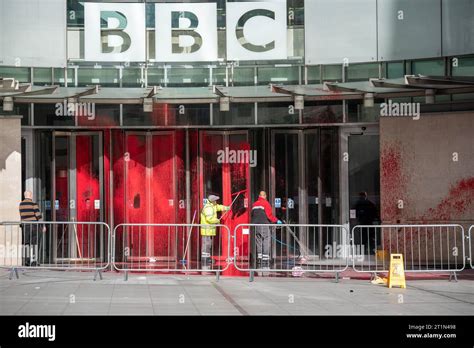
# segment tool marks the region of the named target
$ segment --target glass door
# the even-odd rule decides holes
[[[212,194],[221,197],[220,204],[231,206],[231,212],[222,214],[222,223],[229,227],[231,234],[238,224],[249,222],[250,178],[250,162],[251,150],[247,131],[218,132],[214,131],[205,131],[200,134],[201,158],[201,202],[203,206],[207,197]],[[230,251],[227,250],[228,234],[223,234],[218,238],[214,238],[213,254],[227,255],[228,251],[232,257],[234,253],[233,240],[230,241]],[[240,255],[248,255],[249,241],[248,235],[237,235],[237,248]],[[232,267],[228,269],[227,275],[240,274]],[[222,258],[221,261],[226,261]]]
[[[176,223],[178,202],[177,197],[176,161],[175,148],[175,132],[128,132],[125,138],[125,175],[124,179],[125,189],[125,223],[150,224]],[[164,227],[144,227],[133,231],[130,237],[131,256],[137,259],[154,259],[160,261],[176,260],[176,235],[173,229],[168,229]]]
[[[339,224],[338,147],[338,133],[336,128],[325,128],[302,130],[272,130],[271,155],[271,185],[270,202],[278,218],[290,224]],[[330,229],[316,231],[310,228],[300,228],[298,232],[298,240],[313,253],[316,258],[324,254],[324,246],[331,243],[338,236],[333,236]],[[281,248],[281,245],[291,245],[295,244],[290,232],[287,230],[276,237],[280,242],[275,248]],[[275,255],[281,254],[283,250],[273,250]]]
[[[378,127],[368,127],[346,128],[341,130],[341,156],[346,159],[343,164],[341,179],[343,198],[343,211],[342,221],[351,229],[357,224],[366,225],[378,224],[380,221],[380,173],[379,138]],[[356,241],[356,244],[363,244],[365,249],[369,247],[367,239],[362,241]]]
[[[52,200],[46,204],[46,209],[52,212],[51,216],[53,221],[99,222],[103,221],[104,215],[102,134],[98,132],[83,132],[79,133],[63,132],[54,132],[52,144],[53,150],[52,173]],[[56,243],[57,247],[52,249],[56,252],[53,257],[61,259],[78,259],[97,258],[104,259],[105,236],[98,229],[84,228],[80,225],[71,225],[71,228],[62,227],[62,231],[52,234],[57,240],[51,242]]]

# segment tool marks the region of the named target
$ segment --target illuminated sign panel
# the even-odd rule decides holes
[[[227,3],[227,59],[232,60],[254,60],[283,59],[287,59],[287,28],[286,5],[285,1],[277,2],[260,2],[238,3]]]
[[[164,3],[155,5],[155,61],[164,62],[214,61],[218,60],[217,7],[216,3]],[[128,3],[85,3],[85,61],[110,61],[133,62],[146,61],[146,48],[145,5]],[[275,0],[271,2],[238,2],[228,3],[226,12],[227,24],[227,39],[226,43],[228,60],[250,60],[287,59],[287,24],[285,0]]]
[[[216,61],[218,57],[217,26],[217,5],[214,3],[192,4],[156,4],[155,18],[156,32],[155,37],[156,57],[156,61],[172,62],[193,61]]]
[[[84,21],[85,29],[85,61],[116,61],[133,62],[146,60],[145,49],[145,4],[95,3],[85,3],[85,17]]]

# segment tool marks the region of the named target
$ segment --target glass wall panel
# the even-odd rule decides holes
[[[373,107],[365,107],[361,101],[347,101],[348,117],[348,122],[378,122],[379,117],[381,108],[379,105],[385,101],[382,99],[376,99]]]
[[[166,86],[165,76],[165,72],[164,67],[148,67],[146,71],[147,73],[147,80],[148,86]]]
[[[298,110],[294,110],[294,107],[292,103],[258,103],[258,124],[295,124],[299,123],[299,114]]]
[[[457,61],[451,60],[452,68],[452,75],[455,76],[474,76],[474,56],[469,56],[471,57],[466,57],[454,58],[458,60]]]
[[[300,70],[299,66],[275,66],[271,67],[258,67],[257,71],[258,83],[260,85],[265,85],[271,83],[277,84],[294,85],[300,83]]]
[[[253,67],[234,67],[230,69],[232,73],[231,76],[231,85],[234,86],[250,86],[255,84],[255,68]]]
[[[273,150],[275,154],[274,159],[275,181],[275,201],[279,201],[279,204],[275,204],[275,211],[277,217],[291,224],[299,223],[299,162],[298,158],[299,144],[297,133],[274,133]]]
[[[339,208],[340,204],[339,195],[339,168],[337,159],[339,155],[338,146],[339,137],[338,136],[338,129],[332,128],[321,128],[320,133],[320,159],[321,201],[321,223],[326,224],[337,224],[339,220]],[[328,236],[329,239],[336,237],[334,236]]]
[[[34,125],[43,126],[75,126],[75,119],[74,115],[69,115],[61,109],[64,109],[64,104],[59,103],[58,105],[52,104],[34,104]]]
[[[53,72],[51,68],[33,68],[33,84],[36,85],[51,85],[52,83],[52,74]]]
[[[173,104],[159,104],[155,103],[154,106],[152,118],[153,122],[156,122],[156,125],[164,126],[173,125],[179,126],[180,125],[184,126],[189,125],[210,125],[210,104],[187,104],[183,105]]]
[[[0,66],[0,76],[4,78],[13,78],[19,81],[20,82],[31,82],[30,69],[31,68],[17,67],[12,67]]]
[[[323,81],[337,81],[341,82],[342,80],[342,65],[323,65],[322,67],[323,77]]]
[[[153,113],[144,113],[142,105],[123,105],[123,122],[124,126],[163,126],[196,125],[210,125],[210,108],[209,104],[189,104],[183,105],[154,103]]]
[[[98,104],[87,104],[88,109],[84,111],[86,112],[80,111],[77,112],[77,122],[78,126],[101,126],[105,127],[120,126],[120,105]]]
[[[255,124],[255,107],[253,103],[232,103],[229,112],[221,112],[218,104],[213,104],[213,125],[251,125]]]
[[[93,68],[79,67],[78,72],[78,86],[82,86],[99,85],[105,87],[119,87],[119,70],[115,68]]]
[[[54,83],[52,84],[58,85],[64,87],[65,85],[65,69],[63,68],[54,68],[53,71],[53,78]],[[74,87],[75,85],[75,69],[69,68],[67,70],[67,79],[68,87]]]
[[[321,82],[321,67],[319,66],[307,66],[307,80],[308,84],[320,84]]]
[[[386,77],[390,79],[391,78],[396,78],[403,77],[405,74],[404,67],[404,63],[402,62],[388,62],[386,66]]]
[[[160,125],[159,118],[159,113],[145,113],[143,110],[143,105],[133,104],[127,105],[129,104],[123,104],[123,126],[147,126]]]
[[[319,209],[318,207],[320,203],[319,194],[319,150],[319,138],[317,130],[307,131],[304,137],[305,139],[305,149],[306,181],[307,203],[307,224],[319,224]],[[309,236],[311,246],[318,244],[318,240],[313,232]]]
[[[199,68],[194,68],[190,67],[184,67],[186,68],[178,67],[168,67],[167,69],[168,87],[191,86],[195,87],[198,86],[206,86],[210,85],[209,76],[209,67]]]
[[[137,67],[132,68],[132,67],[128,68],[124,68],[122,72],[122,87],[145,87],[145,81],[143,77],[142,79],[142,69]]]
[[[347,71],[348,76],[347,79],[349,81],[366,81],[370,78],[379,78],[379,63],[369,63],[367,64],[349,64]]]
[[[22,126],[26,126],[31,124],[30,121],[30,108],[31,110],[30,104],[18,104],[14,107],[18,109],[17,110],[16,114],[22,116],[21,123]]]
[[[349,206],[356,214],[356,218],[350,218],[351,229],[355,224],[367,225],[365,224],[375,224],[379,221],[380,215],[380,180],[379,139],[379,135],[363,134],[365,135],[350,135],[348,141],[349,158],[351,159],[349,162]],[[374,204],[370,206],[375,207],[374,212],[362,214],[362,209],[368,205],[359,194],[363,192],[367,193],[367,199]],[[369,237],[364,235],[361,240],[355,240],[356,244],[363,244],[368,248]],[[370,237],[371,244],[370,253],[374,254],[375,241],[376,237],[375,234]],[[380,242],[380,235],[376,238]],[[355,238],[361,238],[360,235]]]
[[[431,60],[426,60],[412,61],[412,74],[418,74],[432,76],[442,76],[445,74],[444,63],[444,59],[435,59]]]
[[[51,202],[52,198],[51,195],[52,191],[51,182],[52,176],[51,172],[52,168],[52,140],[53,136],[51,131],[47,131],[45,132],[41,131],[36,133],[35,143],[39,145],[35,148],[35,158],[37,159],[35,165],[35,177],[39,178],[40,185],[37,199],[45,221],[52,221],[53,216],[52,215]]]
[[[305,101],[305,107],[303,111],[303,123],[328,123],[343,122],[343,106],[342,102],[311,101]]]
[[[213,85],[217,85],[226,86],[226,81],[227,77],[226,76],[226,67],[213,67],[212,70],[212,83]]]

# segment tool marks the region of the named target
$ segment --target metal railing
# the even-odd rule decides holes
[[[294,276],[301,276],[305,273],[334,273],[337,281],[340,273],[348,269],[352,249],[350,245],[349,232],[343,225],[280,224],[240,224],[234,228],[234,265],[237,270],[250,272],[250,281],[255,273],[275,272],[280,273],[290,272]]]
[[[471,269],[474,269],[474,264],[473,257],[474,259],[473,250],[473,245],[474,241],[473,237],[474,231],[474,225],[470,226],[468,234],[469,252],[469,258]]]
[[[0,261],[0,268],[10,269],[10,280],[14,275],[18,278],[18,269],[59,270],[95,271],[94,281],[98,274],[102,280],[102,272],[110,266],[110,240],[111,234],[109,226],[105,223],[99,222],[54,222],[32,221],[23,221],[21,222],[0,222],[0,245],[4,246]]]
[[[215,273],[217,277],[229,268],[232,262],[237,270],[249,273],[251,280],[255,272],[291,273],[295,277],[306,273],[334,273],[337,280],[340,273],[348,270],[350,259],[355,272],[379,273],[388,272],[391,253],[400,253],[404,255],[405,272],[442,272],[455,274],[465,269],[467,257],[473,269],[473,239],[474,225],[470,226],[467,236],[463,226],[456,224],[357,225],[353,228],[350,236],[344,225],[313,225],[297,224],[271,225],[241,224],[235,227],[232,237],[229,227],[222,225],[178,224],[121,224],[116,226],[112,234],[108,224],[100,222],[0,222],[0,268],[10,270],[10,279],[15,275],[18,279],[18,269],[95,271],[94,279],[112,264],[112,268],[125,273],[126,280],[129,272],[188,273]],[[201,228],[216,228],[216,236],[212,238],[201,238]],[[231,237],[235,256],[231,258]],[[465,241],[469,244],[467,253]]]
[[[229,268],[230,260],[229,252],[231,235],[228,227],[224,225],[178,224],[135,224],[119,224],[113,230],[112,262],[113,268],[120,272],[125,272],[125,280],[127,280],[129,272],[191,273],[215,273],[218,280],[220,274]],[[215,229],[217,234],[213,237],[201,237],[201,229]]]
[[[356,272],[388,272],[390,263],[390,254],[403,254],[405,272],[449,272],[456,277],[456,272],[462,271],[465,267],[465,242],[464,228],[458,224],[426,224],[408,225],[357,225],[352,230],[352,242],[353,254],[360,256],[353,259],[353,267]]]

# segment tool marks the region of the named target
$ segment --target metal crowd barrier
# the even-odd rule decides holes
[[[373,273],[389,271],[390,259],[390,254],[403,254],[405,272],[439,272],[450,273],[451,277],[457,278],[456,272],[462,271],[465,267],[465,241],[464,228],[458,224],[428,224],[410,225],[357,225],[352,230],[352,242],[353,254],[361,256],[353,258],[353,267],[356,272],[368,272]]]
[[[94,281],[98,276],[102,279],[102,272],[110,266],[110,239],[111,235],[109,226],[102,222],[61,222],[24,221],[20,222],[0,222],[0,245],[3,246],[0,257],[0,268],[10,269],[10,280],[14,274],[18,280],[18,269],[57,270],[94,271]]]
[[[291,272],[293,276],[301,276],[305,273],[335,273],[336,283],[339,278],[339,273],[346,271],[349,266],[349,260],[351,256],[351,248],[348,230],[342,225],[280,224],[240,224],[234,228],[234,265],[237,270],[248,272],[252,282],[254,278],[254,273],[268,274],[275,273],[286,273]]]
[[[124,272],[124,277],[127,281],[129,272],[191,273],[215,273],[218,280],[221,273],[228,269],[230,262],[229,252],[231,235],[228,227],[224,225],[176,224],[135,224],[131,223],[117,225],[113,232],[112,264],[114,269],[120,272]],[[216,237],[202,239],[201,228],[216,228]],[[202,252],[207,253],[203,258]]]
[[[473,259],[474,257],[473,252],[473,248],[474,238],[473,240],[474,225],[473,225],[471,226],[470,226],[468,234],[469,252],[469,258],[471,269],[474,269],[474,264]]]

